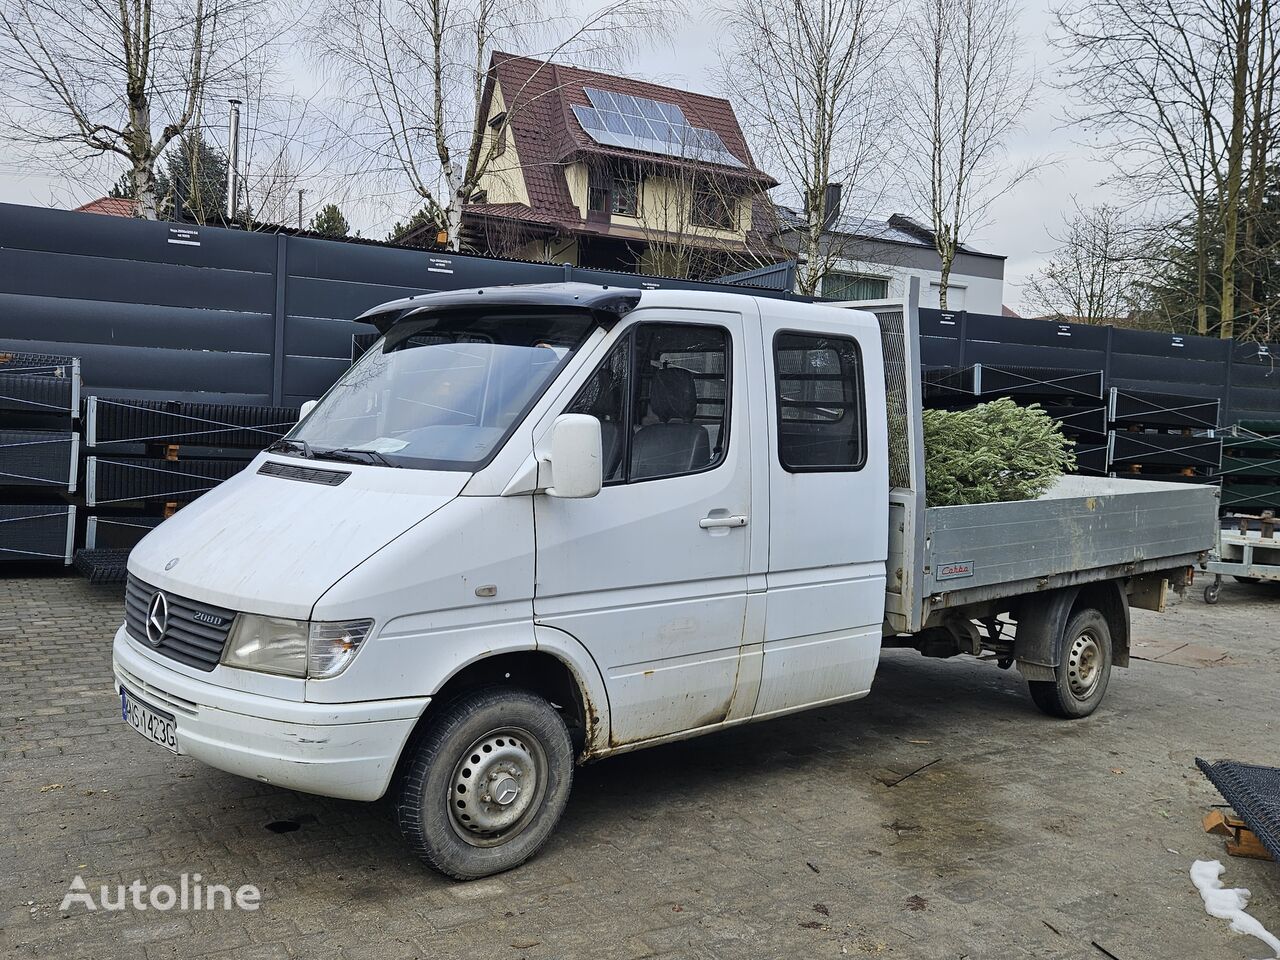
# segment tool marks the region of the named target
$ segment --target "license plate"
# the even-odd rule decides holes
[[[121,686],[120,690],[122,714],[124,721],[140,734],[176,753],[178,749],[176,741],[176,719],[172,715],[164,713],[134,698],[125,688]]]

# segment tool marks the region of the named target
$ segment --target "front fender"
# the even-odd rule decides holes
[[[597,664],[583,645],[569,633],[553,627],[539,625],[534,628],[538,650],[553,655],[570,669],[578,683],[583,700],[586,728],[586,739],[582,759],[587,760],[607,749],[610,742],[610,714],[607,690]]]

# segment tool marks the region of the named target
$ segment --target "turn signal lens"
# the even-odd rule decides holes
[[[346,669],[373,628],[374,622],[371,618],[353,621],[331,622],[311,622],[309,635],[307,677],[313,679],[322,679],[336,676]]]

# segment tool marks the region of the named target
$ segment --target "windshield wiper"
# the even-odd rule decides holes
[[[266,448],[266,452],[280,452],[293,451],[300,452],[304,458],[312,459],[315,456],[306,440],[281,439],[274,442]]]
[[[311,451],[311,456],[315,458],[342,462],[365,463],[391,467],[399,467],[400,465],[392,462],[382,454],[376,451],[344,447],[345,448],[324,449]]]

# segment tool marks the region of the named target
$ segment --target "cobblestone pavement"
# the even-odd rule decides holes
[[[1280,933],[1280,867],[1224,857],[1220,839],[1202,834],[1199,818],[1219,797],[1192,766],[1195,755],[1280,763],[1278,684],[1280,590],[1230,585],[1215,608],[1192,593],[1166,615],[1135,614],[1137,639],[1194,641],[1227,651],[1220,664],[1201,668],[1146,662],[1117,673],[1100,714],[1073,724],[1036,713],[1017,674],[971,661],[928,661],[911,652],[888,654],[869,699],[599,763],[581,771],[559,832],[539,857],[510,874],[471,884],[446,883],[405,854],[385,806],[312,798],[227,775],[154,747],[123,726],[110,680],[110,637],[121,616],[120,592],[74,579],[0,580],[0,957],[471,958],[793,957],[858,956],[929,958],[1249,958],[1264,951],[1207,916],[1186,874],[1192,859],[1222,858],[1229,884],[1253,889],[1255,916]],[[184,871],[214,883],[258,885],[264,899],[258,912],[91,912],[77,905],[62,916],[58,905],[77,873],[88,884],[175,883]],[[298,825],[291,833],[265,829],[278,820]]]

